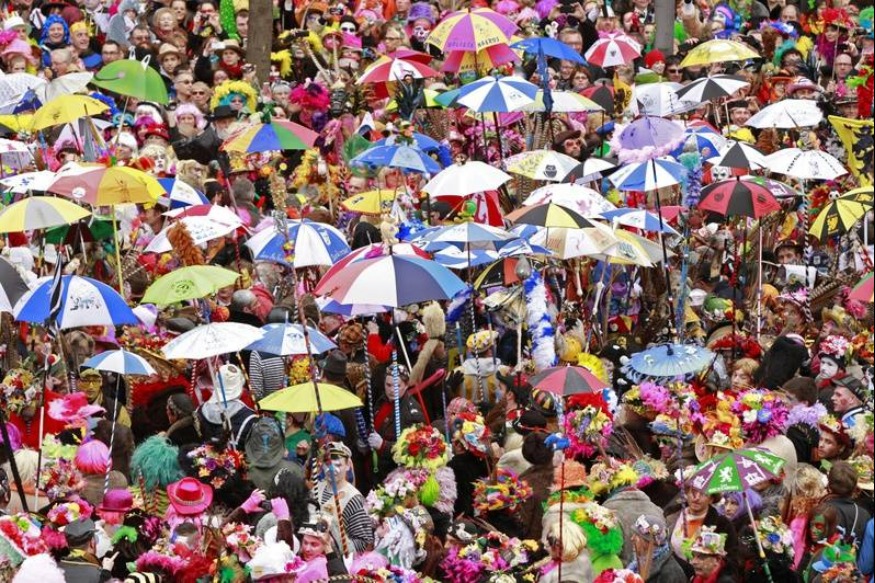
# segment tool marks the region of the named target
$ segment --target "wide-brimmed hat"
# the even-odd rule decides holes
[[[230,105],[222,104],[215,107],[212,111],[210,118],[213,121],[224,119],[234,118],[238,118],[238,112],[231,108]]]
[[[182,55],[181,51],[174,45],[170,43],[164,43],[159,47],[158,58],[158,62],[162,61],[165,56],[172,54],[174,54],[181,57]]]
[[[223,399],[229,401],[240,398],[245,382],[245,378],[241,369],[233,364],[226,364],[219,368],[218,383],[213,394],[213,400],[221,402]],[[221,392],[224,391],[224,396]]]
[[[726,534],[715,532],[714,527],[706,526],[702,526],[697,535],[691,547],[691,552],[700,554],[722,556],[726,556],[725,546],[726,538]]]
[[[215,47],[213,52],[219,55],[226,50],[232,50],[238,53],[241,57],[245,57],[245,50],[240,46],[239,42],[235,39],[228,39],[224,41],[219,43]]]
[[[116,488],[106,492],[100,505],[97,509],[101,512],[111,512],[124,513],[130,511],[133,507],[133,497],[130,491],[124,488]]]
[[[213,497],[213,489],[208,485],[202,483],[195,478],[187,477],[167,486],[167,492],[169,500],[175,511],[181,515],[197,515],[202,513],[211,505]]]

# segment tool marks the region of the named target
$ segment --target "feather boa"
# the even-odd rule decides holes
[[[543,279],[537,270],[533,270],[532,275],[523,283],[526,293],[527,323],[532,336],[532,357],[537,371],[553,366],[557,360],[555,344],[555,330],[548,314],[547,293]]]
[[[687,170],[683,184],[684,200],[684,205],[690,208],[696,206],[699,202],[702,184],[702,165],[701,156],[697,150],[693,152],[684,152],[679,157],[679,162],[685,166]]]
[[[790,427],[797,424],[804,424],[817,429],[819,421],[827,412],[824,406],[819,402],[810,407],[803,404],[798,404],[791,409],[784,424],[785,430]]]
[[[464,313],[464,308],[471,296],[473,291],[471,287],[466,287],[453,298],[447,308],[447,314],[446,321],[449,323],[454,323],[460,320]]]

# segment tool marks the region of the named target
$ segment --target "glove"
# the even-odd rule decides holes
[[[252,492],[247,499],[240,507],[248,514],[256,512],[261,508],[261,503],[265,500],[265,496],[262,490],[257,489],[252,491]]]
[[[290,516],[287,500],[277,497],[270,500],[272,511],[277,520],[288,520]]]
[[[368,443],[371,448],[375,450],[379,450],[383,446],[384,442],[383,438],[376,432],[372,432],[368,437]]]
[[[115,560],[120,552],[117,552],[110,556],[108,555],[102,559],[101,564],[102,568],[107,571],[112,571],[114,566]]]

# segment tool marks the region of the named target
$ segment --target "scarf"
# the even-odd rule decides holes
[[[667,542],[666,543],[654,549],[651,564],[651,569],[648,578],[658,572],[658,567],[664,562],[671,550]],[[637,555],[628,566],[628,569],[640,574],[639,569],[640,565]]]

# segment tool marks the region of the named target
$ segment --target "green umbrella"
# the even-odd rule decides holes
[[[92,216],[87,220],[83,220],[71,225],[65,225],[45,230],[45,242],[58,245],[63,244],[74,245],[80,242],[91,242],[111,239],[113,232],[111,219]]]
[[[168,305],[188,300],[203,298],[216,292],[220,289],[234,284],[239,277],[239,273],[221,267],[196,265],[177,269],[161,277],[147,288],[142,300],[143,303],[153,303],[160,306]]]
[[[124,59],[113,62],[101,68],[94,76],[91,82],[95,86],[126,96],[166,105],[170,101],[164,81],[158,71],[148,65],[149,61],[147,57],[141,61],[133,59]]]

